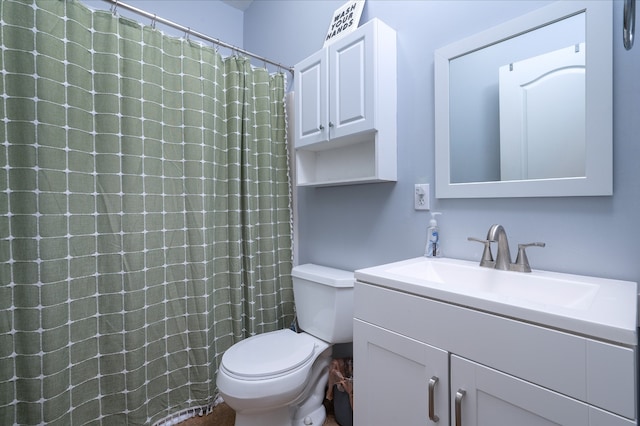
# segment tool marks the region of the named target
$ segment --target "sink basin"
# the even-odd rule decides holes
[[[400,266],[389,268],[387,272],[408,278],[421,279],[449,285],[450,291],[461,292],[485,293],[489,296],[499,297],[509,300],[520,300],[543,305],[554,305],[577,309],[588,309],[599,289],[599,284],[582,282],[566,278],[552,277],[537,273],[525,273],[496,270],[463,263],[437,259],[433,261],[419,261]]]
[[[358,270],[355,274],[357,280],[447,302],[578,333],[626,344],[637,344],[637,284],[632,282],[542,271],[527,273],[504,271],[481,267],[475,262],[444,258],[419,258]]]

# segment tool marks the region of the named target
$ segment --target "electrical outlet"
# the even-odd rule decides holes
[[[415,210],[430,210],[429,203],[430,196],[429,191],[429,184],[415,184],[414,195],[414,206]]]

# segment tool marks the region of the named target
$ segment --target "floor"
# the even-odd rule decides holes
[[[235,413],[226,403],[221,403],[215,407],[212,413],[206,416],[201,417],[197,416],[180,423],[179,426],[233,426],[235,419]],[[331,404],[326,403],[328,415],[326,421],[324,422],[324,426],[339,426],[334,417],[331,408]]]

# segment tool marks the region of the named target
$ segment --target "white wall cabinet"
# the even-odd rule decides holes
[[[358,426],[382,426],[391,424],[416,425],[494,426],[499,425],[538,426],[561,424],[567,426],[629,426],[637,424],[637,346],[627,347],[434,300],[358,281],[355,286],[354,317],[354,424]],[[439,421],[428,417],[431,406]],[[437,383],[430,389],[431,377],[438,377]]]
[[[296,73],[294,81],[295,99],[294,122],[297,184],[301,186],[350,184],[383,181],[393,181],[397,180],[396,107],[397,74],[396,67],[396,32],[378,19],[373,19],[350,34],[338,40],[295,65]]]

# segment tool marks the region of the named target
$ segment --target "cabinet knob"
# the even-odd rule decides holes
[[[439,418],[435,413],[435,401],[434,403],[435,395],[435,387],[439,380],[437,376],[433,376],[429,381],[428,388],[428,410],[429,420],[435,422],[439,422]]]
[[[329,126],[330,128],[334,127],[333,123],[331,122],[329,122]]]
[[[320,131],[324,130],[324,125],[320,124],[319,129]]]

